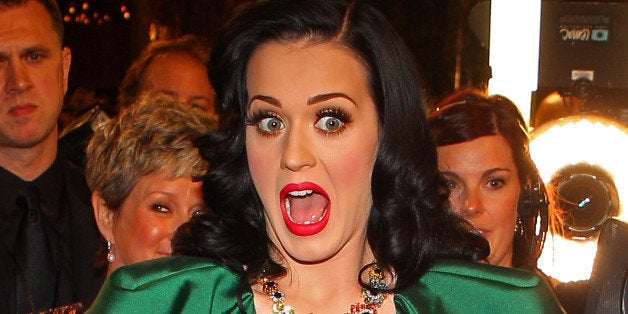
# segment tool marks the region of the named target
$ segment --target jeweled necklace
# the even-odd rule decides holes
[[[357,302],[351,305],[348,312],[344,314],[377,314],[377,311],[390,292],[386,292],[387,286],[385,282],[382,269],[374,262],[365,266],[369,268],[369,277],[368,282],[362,285],[362,292],[363,302]],[[285,294],[279,290],[277,283],[266,276],[261,276],[258,281],[262,286],[262,291],[269,296],[273,302],[272,313],[277,314],[295,314],[295,310],[289,305],[285,303]]]

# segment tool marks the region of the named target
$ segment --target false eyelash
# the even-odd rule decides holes
[[[339,107],[334,107],[332,108],[324,109],[318,112],[317,113],[317,118],[319,119],[326,116],[332,116],[338,119],[344,123],[352,122],[351,121],[351,115],[341,108]]]
[[[254,112],[246,115],[245,122],[248,125],[253,125],[257,124],[262,120],[266,118],[277,118],[279,119],[280,117],[274,113],[269,111],[265,111],[259,110],[261,111]]]

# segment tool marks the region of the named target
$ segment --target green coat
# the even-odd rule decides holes
[[[237,288],[240,276],[213,262],[209,259],[179,256],[164,258],[122,267],[110,275],[88,313],[138,313],[142,314],[155,313],[240,313],[237,304]],[[437,263],[414,284],[396,293],[394,299],[397,313],[562,313],[562,309],[544,280],[531,272],[464,261],[445,260]],[[247,313],[255,313],[252,290],[248,289],[243,293],[242,302]]]

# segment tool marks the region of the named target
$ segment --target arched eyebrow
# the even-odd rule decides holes
[[[282,107],[280,101],[270,96],[260,95],[256,95],[252,97],[247,106],[250,107],[251,103],[256,100],[259,100],[268,103],[273,106],[281,108]]]
[[[343,93],[327,93],[313,96],[307,99],[307,104],[308,106],[336,98],[341,98],[345,99],[349,101],[356,106],[356,102],[349,96]],[[249,107],[254,100],[259,100],[267,103],[276,107],[282,107],[281,102],[275,98],[270,96],[262,95],[254,95],[248,103]]]
[[[323,94],[310,97],[307,102],[308,105],[316,104],[317,103],[322,102],[335,98],[343,98],[349,101],[355,105],[356,105],[356,103],[352,98],[347,95],[343,93],[326,93],[328,94]]]

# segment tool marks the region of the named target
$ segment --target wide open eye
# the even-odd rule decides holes
[[[257,132],[263,135],[273,135],[284,129],[285,125],[282,119],[274,113],[270,112],[258,112],[246,118],[246,124],[250,126],[254,126],[256,128]]]
[[[326,133],[337,133],[342,131],[346,128],[346,124],[350,122],[351,120],[350,116],[343,110],[339,108],[334,108],[330,109],[327,109],[317,113],[318,121],[313,125],[318,129]]]
[[[262,118],[257,124],[257,128],[262,132],[264,133],[273,134],[281,130],[285,127],[283,123],[279,118],[275,117],[265,117],[267,118]]]
[[[332,116],[325,116],[327,117],[323,117],[316,122],[315,127],[323,131],[328,132],[337,132],[343,128],[345,124],[344,122],[337,118]]]

